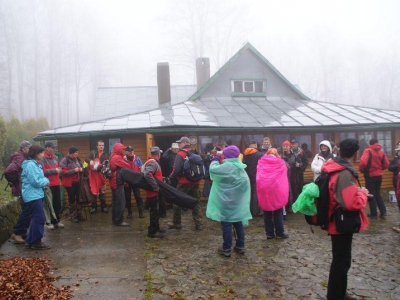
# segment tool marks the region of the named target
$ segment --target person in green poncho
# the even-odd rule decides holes
[[[237,236],[236,243],[234,247],[235,252],[241,254],[245,254],[245,242],[244,225],[248,225],[248,221],[253,218],[250,212],[250,182],[247,174],[245,171],[246,165],[241,162],[239,158],[240,151],[238,147],[233,145],[225,148],[223,152],[224,159],[221,165],[219,162],[220,157],[218,155],[214,156],[209,168],[210,177],[213,182],[210,193],[206,213],[207,217],[215,221],[221,222],[223,238],[223,242],[222,246],[218,248],[218,253],[226,257],[231,257],[232,241],[232,225],[234,228]]]

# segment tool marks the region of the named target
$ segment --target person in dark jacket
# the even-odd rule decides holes
[[[10,156],[10,164],[14,164],[13,168],[17,173],[16,175],[17,179],[12,186],[12,192],[13,196],[20,198],[22,205],[22,211],[24,211],[25,204],[22,198],[22,194],[21,190],[22,186],[21,180],[22,166],[23,161],[28,158],[28,154],[31,143],[28,141],[22,141],[20,144],[19,150]],[[20,216],[15,227],[14,226],[14,231],[11,238],[15,243],[20,244],[24,244],[25,242],[23,238],[27,233],[28,227],[29,229],[30,219],[26,218],[22,218]]]
[[[169,177],[171,182],[178,181],[177,189],[195,198],[199,198],[199,181],[195,182],[189,181],[183,174],[183,168],[184,162],[187,156],[188,151],[193,151],[190,147],[190,141],[188,137],[182,137],[177,142],[180,149],[177,154],[174,165],[173,170]],[[182,229],[181,220],[181,214],[182,208],[174,204],[173,207],[173,218],[172,222],[167,223],[169,229]],[[192,210],[192,216],[195,223],[195,230],[203,230],[202,217],[200,213],[200,208],[197,204]]]
[[[64,228],[64,224],[60,223],[61,205],[60,180],[59,176],[61,172],[61,168],[57,157],[54,152],[56,147],[52,142],[45,142],[45,151],[42,153],[44,154],[41,162],[44,174],[48,178],[50,182],[49,186],[51,191],[52,197],[52,204],[56,217],[57,218],[52,220],[52,224],[47,224],[47,229]]]
[[[391,172],[393,172],[393,186],[396,191],[397,183],[397,179],[399,171],[399,166],[400,148],[400,142],[396,144],[396,149],[394,149],[395,153],[395,155],[391,162],[390,163],[388,169]],[[399,204],[399,209],[400,207],[400,202],[398,202]]]
[[[96,143],[96,150],[90,152],[89,156],[84,160],[89,164],[88,169],[89,182],[92,199],[92,207],[89,213],[93,214],[97,212],[97,197],[99,197],[101,205],[101,212],[108,213],[108,210],[106,206],[106,196],[105,192],[106,188],[106,180],[101,172],[103,162],[109,159],[108,154],[104,150],[104,141],[98,140]]]
[[[298,196],[301,192],[303,187],[304,179],[304,172],[308,164],[308,160],[307,156],[303,150],[299,147],[299,143],[295,138],[291,142],[291,151],[294,157],[294,163],[290,164],[290,170],[291,168],[290,177],[291,187],[293,195],[292,196],[293,201],[295,202]]]
[[[144,167],[144,177],[145,179],[153,189],[153,191],[146,191],[147,195],[146,203],[148,203],[150,216],[150,223],[148,227],[148,237],[153,238],[164,238],[165,230],[161,229],[159,223],[159,187],[155,179],[156,178],[160,181],[162,181],[162,171],[159,162],[161,155],[161,151],[159,147],[155,146],[150,149],[150,155],[148,161],[145,162]]]
[[[322,167],[322,171],[330,174],[329,181],[329,207],[328,214],[331,215],[334,209],[339,205],[343,210],[350,211],[359,211],[360,221],[361,221],[360,232],[368,227],[368,219],[365,214],[365,208],[367,201],[368,190],[357,185],[357,172],[352,165],[352,161],[356,156],[359,149],[359,144],[357,140],[349,138],[340,142],[340,155],[326,162]],[[336,226],[335,219],[333,218],[329,221],[327,230],[331,237],[332,251],[332,260],[329,275],[327,294],[327,299],[356,299],[347,293],[347,279],[352,260],[352,249],[353,233],[346,234],[340,233],[336,230]]]
[[[256,176],[258,160],[265,154],[257,150],[258,145],[256,141],[251,141],[248,147],[244,150],[243,163],[247,165],[245,170],[250,180],[251,192],[250,209],[252,216],[262,216],[263,212],[260,208],[258,204],[257,192],[256,185]]]
[[[161,167],[162,167],[163,177],[169,177],[169,176],[172,172],[177,154],[179,150],[179,145],[175,142],[171,144],[171,148],[167,149],[166,151],[162,153],[162,155],[160,163]],[[175,182],[171,182],[171,186],[176,187],[177,185],[177,180],[173,181]]]
[[[374,138],[369,141],[370,146],[364,150],[363,154],[360,160],[359,167],[360,172],[364,173],[365,180],[365,184],[370,194],[375,196],[369,200],[370,213],[369,217],[373,219],[377,219],[377,206],[379,209],[381,218],[385,218],[386,214],[386,207],[381,196],[380,192],[382,181],[383,170],[387,169],[389,165],[389,161],[385,153],[381,150],[382,146],[379,144],[377,139]]]
[[[69,209],[71,216],[71,220],[74,224],[80,221],[85,221],[85,219],[82,215],[82,205],[79,200],[80,180],[81,173],[83,170],[81,162],[78,157],[79,155],[79,149],[72,145],[69,149],[69,154],[61,160],[62,183],[63,187],[65,187],[67,191],[69,205]]]

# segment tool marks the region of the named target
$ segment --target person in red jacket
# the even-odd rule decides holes
[[[190,147],[190,141],[188,137],[182,137],[177,142],[180,149],[177,154],[175,160],[173,170],[169,178],[172,183],[178,179],[177,189],[195,198],[199,198],[199,181],[195,182],[189,181],[183,174],[183,167],[185,160],[187,156],[187,152],[192,150]],[[173,221],[167,223],[169,229],[178,229],[178,230],[182,228],[181,221],[181,215],[182,207],[173,204]],[[196,205],[192,211],[192,215],[195,222],[195,230],[203,230],[202,221],[199,205]]]
[[[85,160],[89,165],[87,169],[88,171],[90,189],[91,193],[91,197],[92,207],[90,211],[91,214],[95,214],[97,211],[97,196],[99,197],[101,204],[101,212],[108,213],[108,210],[106,206],[106,196],[105,192],[106,188],[106,180],[101,172],[103,162],[109,158],[107,153],[104,150],[104,141],[98,140],[96,143],[97,150],[91,151],[89,155]]]
[[[368,190],[357,186],[357,172],[351,164],[359,149],[359,144],[357,140],[349,138],[340,142],[340,156],[327,161],[322,167],[322,171],[329,173],[329,203],[328,214],[332,215],[334,209],[339,205],[343,210],[354,211],[359,211],[361,223],[360,231],[366,229],[368,225],[368,219],[365,213],[365,208],[367,201]],[[327,231],[331,237],[332,249],[332,259],[328,282],[327,299],[353,299],[347,292],[347,275],[350,268],[352,259],[351,254],[353,233],[347,234],[343,234],[336,231],[336,226],[334,218],[329,220]]]
[[[389,161],[385,153],[381,150],[382,146],[379,144],[377,139],[374,138],[369,141],[370,146],[364,150],[363,154],[360,160],[359,167],[360,172],[364,173],[365,180],[365,184],[370,194],[374,195],[374,197],[370,198],[369,204],[370,210],[369,218],[377,219],[377,205],[380,212],[380,218],[384,219],[386,215],[386,207],[381,196],[380,192],[382,181],[383,170],[387,169],[389,165]]]
[[[47,227],[49,229],[60,228],[64,228],[64,224],[60,223],[61,204],[60,181],[59,175],[61,171],[61,168],[59,163],[58,158],[54,153],[56,146],[51,142],[45,142],[45,148],[44,155],[41,162],[44,174],[48,178],[50,182],[49,186],[52,194],[52,203],[56,218],[55,220],[52,220],[52,224],[48,224]]]
[[[81,213],[82,205],[79,200],[80,178],[80,174],[82,171],[82,165],[78,157],[79,155],[77,147],[71,146],[69,149],[69,154],[61,160],[62,180],[62,185],[66,188],[68,196],[69,209],[71,216],[71,221],[74,223],[85,220]]]
[[[155,146],[150,149],[150,154],[149,159],[145,162],[144,167],[144,177],[145,179],[153,189],[153,191],[146,191],[147,197],[146,203],[149,207],[150,219],[150,223],[148,227],[148,237],[153,238],[160,238],[164,237],[165,230],[160,229],[159,220],[159,205],[158,201],[159,197],[159,188],[155,178],[161,181],[163,180],[162,172],[159,163],[161,155],[161,151],[159,147]]]
[[[113,173],[113,177],[109,180],[112,191],[112,220],[114,225],[119,226],[129,226],[129,223],[124,222],[123,214],[125,207],[125,202],[124,183],[117,180],[118,175],[120,168],[126,168],[131,169],[130,165],[124,158],[124,150],[126,147],[120,143],[116,143],[113,148],[112,153],[110,157],[110,166]]]

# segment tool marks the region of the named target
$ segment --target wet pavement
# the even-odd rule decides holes
[[[36,252],[10,242],[4,243],[0,249],[2,258],[12,256],[43,256],[54,261],[53,266],[54,276],[61,276],[56,285],[70,285],[74,290],[75,299],[322,299],[326,298],[326,288],[331,257],[330,237],[323,231],[315,227],[313,235],[301,214],[289,214],[289,219],[284,226],[290,238],[283,240],[267,240],[264,232],[263,219],[257,216],[245,230],[247,251],[245,255],[233,253],[230,258],[219,256],[216,251],[222,242],[220,224],[204,218],[204,231],[195,231],[191,211],[183,212],[182,230],[168,229],[165,239],[151,239],[147,237],[148,211],[145,219],[138,219],[135,213],[130,228],[111,226],[111,215],[98,213],[87,221],[76,224],[65,221],[66,228],[47,231],[44,240],[53,247],[49,250]],[[372,220],[369,229],[360,234],[356,234],[353,243],[353,255],[352,266],[349,273],[348,288],[349,293],[361,299],[400,299],[400,234],[390,229],[400,221],[400,216],[396,203],[386,202],[388,213],[386,220]],[[173,215],[169,209],[167,219],[162,219],[165,224]]]

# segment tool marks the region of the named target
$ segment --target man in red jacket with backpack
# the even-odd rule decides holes
[[[360,172],[364,173],[365,181],[365,185],[368,190],[370,194],[375,196],[369,200],[370,213],[368,216],[373,219],[377,219],[377,207],[379,208],[380,214],[380,218],[384,219],[386,215],[386,207],[381,196],[380,192],[382,181],[383,170],[387,169],[389,165],[389,161],[385,153],[381,150],[382,146],[379,144],[377,139],[374,138],[369,141],[370,146],[364,150],[363,154],[360,160],[359,167]]]
[[[176,156],[174,165],[173,170],[169,178],[172,183],[177,179],[178,179],[177,189],[195,198],[199,198],[199,181],[193,182],[187,179],[183,174],[183,169],[184,163],[189,151],[193,151],[190,147],[190,141],[188,137],[181,137],[181,139],[177,141],[180,150],[178,152]],[[174,204],[173,207],[173,221],[167,224],[170,229],[182,229],[181,220],[181,216],[182,208]],[[202,222],[202,218],[200,213],[200,209],[198,205],[192,210],[192,215],[195,222],[195,230],[203,230]]]

